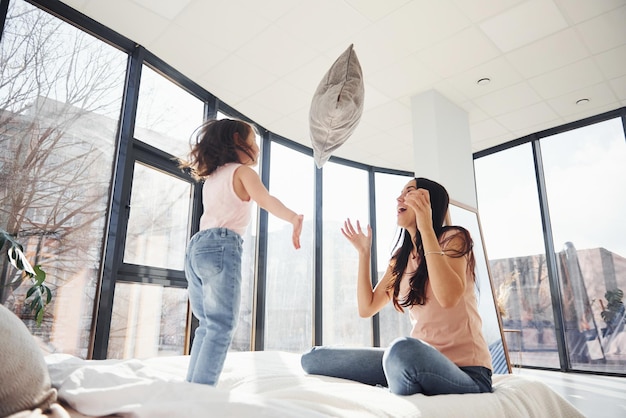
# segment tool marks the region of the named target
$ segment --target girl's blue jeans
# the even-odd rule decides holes
[[[190,361],[186,381],[213,385],[217,384],[236,327],[241,299],[241,279],[242,239],[240,235],[226,228],[212,228],[200,231],[193,236],[187,247],[185,261],[185,273],[188,284],[189,299],[192,311],[199,321],[199,325],[196,329],[190,355]]]
[[[393,394],[406,395],[421,393],[426,395],[449,394],[492,392],[491,370],[481,366],[459,367],[430,345],[420,340],[408,337],[397,338],[387,349],[373,347],[367,348],[314,347],[308,352],[302,355],[301,362],[303,369],[308,373],[348,379],[371,385],[386,386]]]

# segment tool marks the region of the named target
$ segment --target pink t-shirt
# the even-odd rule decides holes
[[[232,230],[243,236],[247,228],[251,215],[251,200],[247,201],[242,201],[235,192],[233,184],[234,173],[241,164],[235,163],[229,163],[220,167],[204,180],[202,192],[203,213],[200,219],[200,230],[219,227],[227,228]]]
[[[426,303],[422,305],[414,305],[409,310],[409,314],[412,325],[411,337],[419,339],[430,344],[458,366],[482,366],[492,370],[491,356],[487,345],[482,333],[482,322],[477,307],[477,301],[474,289],[475,284],[468,272],[467,277],[467,283],[464,294],[455,307],[443,308],[434,296],[429,280],[426,286]],[[404,295],[408,291],[409,279],[414,273],[417,268],[417,259],[410,258],[400,284],[400,295]]]

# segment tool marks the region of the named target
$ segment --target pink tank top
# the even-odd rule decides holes
[[[219,227],[227,228],[234,231],[243,236],[246,231],[251,215],[251,201],[242,201],[235,192],[233,184],[234,173],[241,164],[235,163],[229,163],[220,167],[204,180],[202,192],[203,213],[200,219],[200,230]]]
[[[459,367],[470,366],[482,366],[492,370],[491,356],[487,345],[482,333],[482,322],[477,307],[477,299],[475,293],[475,284],[468,272],[465,293],[455,307],[444,308],[439,304],[432,291],[429,280],[426,287],[426,305],[414,305],[409,310],[409,314],[412,325],[411,337],[427,342],[438,350]],[[408,287],[408,281],[417,268],[417,259],[409,259],[406,271],[401,281],[400,294],[406,294]]]

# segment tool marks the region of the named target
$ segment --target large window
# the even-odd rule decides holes
[[[531,144],[525,144],[475,160],[475,171],[479,210],[489,262],[508,347],[512,359],[522,358],[525,365],[543,367],[553,367],[559,364],[554,319],[546,261],[544,243]]]
[[[323,196],[322,200],[323,234],[322,322],[323,344],[338,344],[371,346],[373,341],[371,319],[362,319],[358,315],[356,292],[358,265],[358,253],[342,234],[341,229],[345,220],[349,217],[356,228],[357,219],[364,229],[369,223],[369,212],[368,171],[330,162],[323,166]]]
[[[144,64],[141,73],[134,138],[130,139],[132,146],[133,170],[126,175],[130,178],[129,196],[121,198],[129,203],[125,210],[128,216],[117,220],[126,226],[122,263],[114,277],[115,287],[109,330],[99,328],[98,333],[108,334],[106,358],[123,358],[146,355],[184,354],[186,345],[188,309],[184,264],[185,250],[192,230],[194,189],[193,180],[179,169],[176,157],[186,157],[189,151],[189,141],[195,129],[201,125],[204,113],[204,102]],[[160,151],[155,152],[143,142]],[[96,351],[100,345],[96,339]],[[110,313],[102,312],[103,317]]]
[[[617,301],[626,289],[626,225],[624,218],[626,207],[626,144],[621,117],[544,138],[541,141],[547,195],[555,249],[558,253],[560,282],[563,298],[565,333],[570,363],[575,369],[622,372],[626,369],[626,333],[624,329],[624,306]]]
[[[271,146],[270,192],[291,209],[304,215],[303,229],[300,239],[301,249],[295,250],[292,244],[292,225],[271,215],[268,219],[268,244],[266,266],[266,305],[264,349],[269,350],[273,349],[300,352],[310,347],[312,343],[313,311],[313,267],[314,195],[312,188],[314,181],[314,165],[312,157],[273,142]]]
[[[187,293],[183,283],[178,280],[178,288],[167,286],[172,281],[168,271],[183,271],[184,259],[189,230],[193,189],[189,182],[137,161],[134,165],[129,214],[122,271],[116,282],[107,352],[107,358],[125,358],[163,355],[184,354],[187,325]]]
[[[475,166],[479,208],[484,228],[486,245],[509,350],[513,360],[517,359],[524,365],[552,368],[565,363],[567,368],[622,374],[626,363],[623,294],[626,285],[626,248],[623,237],[626,233],[623,220],[626,199],[622,190],[626,190],[626,143],[622,118],[615,118],[539,139],[476,159]],[[550,235],[544,238],[538,198],[545,183],[545,224]],[[560,330],[564,331],[561,355],[568,358],[559,357]],[[554,247],[554,253],[546,256],[546,247]],[[555,325],[555,312],[559,313],[561,323]]]
[[[31,329],[50,349],[85,357],[88,351],[95,294],[98,280],[115,151],[127,55],[86,33],[20,0],[10,2],[0,46],[0,225],[26,245],[28,258],[43,266],[54,295],[41,327],[33,326],[29,310],[24,306],[26,285],[16,288],[9,284],[13,277],[0,277],[0,302],[20,315]]]

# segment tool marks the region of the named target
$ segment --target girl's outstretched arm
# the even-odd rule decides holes
[[[292,241],[294,248],[300,249],[300,238],[303,222],[303,215],[296,213],[287,207],[278,199],[270,194],[261,181],[257,173],[251,168],[244,164],[235,171],[234,186],[237,192],[239,188],[237,182],[239,182],[243,190],[247,196],[239,196],[243,199],[248,197],[253,200],[261,207],[269,212],[273,215],[292,224],[293,228]]]

